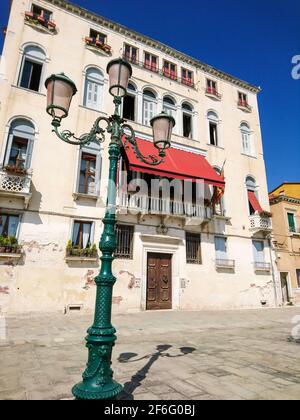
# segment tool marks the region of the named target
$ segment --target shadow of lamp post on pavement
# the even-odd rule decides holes
[[[153,365],[158,359],[166,357],[171,358],[176,358],[184,356],[192,353],[197,349],[190,347],[183,347],[179,348],[180,353],[176,355],[172,355],[167,352],[173,346],[166,344],[162,345],[158,345],[155,352],[151,354],[138,358],[136,353],[121,353],[118,359],[119,363],[130,363],[137,362],[143,360],[148,360],[146,364],[133,375],[130,382],[125,383],[123,392],[119,397],[119,399],[129,400],[133,400],[134,398],[133,394],[136,389],[142,385],[142,381],[146,378],[150,370]]]
[[[112,272],[112,264],[117,244],[115,228],[116,222],[116,187],[115,182],[117,178],[118,164],[122,149],[130,145],[139,160],[149,165],[156,166],[163,162],[166,155],[166,151],[171,145],[172,130],[175,125],[175,119],[163,112],[151,120],[151,125],[153,129],[153,142],[158,154],[144,156],[139,149],[133,128],[120,117],[120,106],[123,98],[126,94],[129,80],[132,75],[132,66],[126,61],[120,58],[108,62],[107,71],[109,78],[109,91],[112,96],[115,107],[114,114],[108,118],[104,117],[97,118],[89,132],[78,137],[69,130],[59,131],[62,120],[68,116],[72,98],[77,93],[76,84],[63,73],[51,76],[46,80],[47,96],[47,112],[52,118],[53,131],[59,139],[67,143],[81,147],[92,142],[104,143],[106,132],[111,136],[108,150],[110,163],[109,168],[109,178],[105,216],[103,220],[104,227],[99,247],[102,253],[100,273],[95,279],[97,289],[94,322],[88,331],[88,335],[86,339],[89,355],[86,369],[83,374],[83,381],[73,387],[72,391],[75,398],[81,400],[94,400],[115,399],[124,388],[113,379],[113,372],[111,368],[111,359],[112,349],[116,340],[116,331],[111,323],[112,301],[112,290],[116,279]]]

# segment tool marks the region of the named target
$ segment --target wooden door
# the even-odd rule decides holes
[[[147,304],[146,306],[147,310],[157,310],[172,309],[172,255],[164,254],[148,253],[147,272]]]

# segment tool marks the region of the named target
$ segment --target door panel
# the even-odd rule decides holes
[[[172,309],[172,255],[166,254],[160,254],[148,253],[147,278],[147,310]]]

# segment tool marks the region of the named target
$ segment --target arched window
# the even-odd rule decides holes
[[[246,186],[248,198],[249,210],[249,215],[253,215],[257,212],[258,212],[262,211],[262,209],[259,202],[258,193],[258,189],[256,181],[254,177],[250,176],[249,175],[246,179]]]
[[[128,120],[135,121],[136,119],[136,89],[134,85],[130,82],[129,82],[127,90],[127,93],[123,100],[123,118]]]
[[[182,134],[184,137],[192,139],[193,137],[193,106],[186,102],[185,101],[182,105],[183,130]]]
[[[219,144],[219,136],[218,129],[219,119],[217,113],[213,111],[209,111],[207,115],[208,120],[209,124],[209,141],[211,145],[218,146]]]
[[[176,104],[172,97],[166,96],[163,99],[163,109],[167,114],[171,116],[176,120]]]
[[[157,106],[156,96],[151,90],[145,89],[143,93],[143,123],[144,125],[149,126],[150,124],[150,120],[155,116],[156,112],[156,104]]]
[[[92,142],[88,145],[84,145],[80,150],[79,163],[79,169],[77,187],[77,193],[84,194],[92,196],[97,196],[100,191],[101,165],[101,150],[100,146],[98,142]]]
[[[246,123],[242,123],[240,126],[242,141],[242,147],[243,153],[250,155],[253,153],[251,141],[251,133],[249,125]]]
[[[31,45],[25,47],[24,51],[18,84],[18,85],[23,88],[29,89],[37,92],[40,90],[42,74],[44,64],[46,59],[46,55],[44,51],[40,47]]]
[[[84,101],[84,106],[88,108],[100,111],[102,107],[103,87],[104,81],[104,77],[101,71],[96,68],[92,67],[86,70],[86,76],[85,82]]]
[[[31,164],[31,160],[34,140],[35,133],[35,129],[32,123],[24,118],[19,118],[12,121],[10,127],[8,139],[4,161],[4,166],[7,166],[18,169],[29,169]]]

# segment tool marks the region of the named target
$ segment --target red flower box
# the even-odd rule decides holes
[[[49,20],[47,23],[48,23],[48,28],[51,29],[55,29],[56,28],[56,24],[52,21]]]
[[[34,15],[33,12],[28,11],[26,12],[25,13],[25,17],[31,19],[33,19]]]

